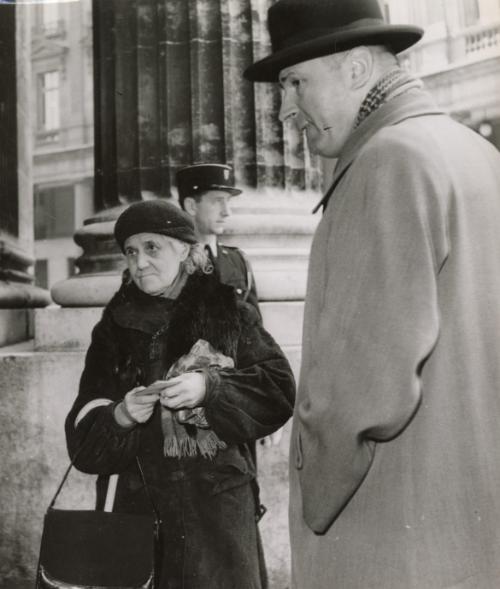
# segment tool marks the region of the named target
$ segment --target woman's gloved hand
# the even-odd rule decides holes
[[[117,422],[124,427],[128,427],[138,423],[145,423],[151,416],[154,410],[154,407],[160,396],[159,390],[151,390],[151,387],[138,386],[127,393],[122,401],[115,407],[114,415]]]

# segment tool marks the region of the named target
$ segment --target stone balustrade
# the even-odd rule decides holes
[[[471,30],[467,30],[464,32],[465,42],[465,56],[476,55],[482,52],[489,52],[492,48],[496,48],[498,52],[500,45],[500,23],[491,24],[478,26]]]
[[[419,44],[404,54],[402,58],[404,65],[424,79],[427,75],[483,60],[500,55],[500,22],[496,21],[477,25],[454,32],[443,27],[439,34],[425,36]]]

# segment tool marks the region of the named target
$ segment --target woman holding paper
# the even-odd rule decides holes
[[[125,209],[115,224],[115,237],[126,257],[127,268],[122,285],[106,307],[98,324],[94,328],[77,397],[65,423],[69,451],[80,471],[98,474],[97,507],[103,508],[109,475],[119,474],[113,510],[140,514],[151,510],[135,461],[137,455],[162,521],[162,563],[160,589],[262,589],[268,586],[257,524],[260,509],[251,444],[281,427],[291,415],[295,388],[290,367],[278,345],[263,327],[254,308],[238,300],[232,288],[219,282],[203,249],[196,242],[192,221],[184,212],[164,200],[138,202]]]

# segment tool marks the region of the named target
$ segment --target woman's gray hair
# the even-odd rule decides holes
[[[186,259],[182,263],[184,270],[189,274],[193,274],[198,270],[205,274],[213,273],[214,267],[209,257],[207,252],[201,243],[191,244],[189,253]]]

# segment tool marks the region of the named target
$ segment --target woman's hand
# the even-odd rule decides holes
[[[206,383],[204,374],[201,372],[188,372],[170,379],[165,383],[165,387],[162,391],[160,397],[160,403],[165,407],[171,410],[175,410],[183,408],[193,408],[198,406],[203,402],[206,392]]]
[[[146,422],[151,416],[154,410],[154,406],[158,400],[160,395],[159,391],[146,390],[145,386],[140,386],[134,388],[126,394],[122,402],[118,404],[115,410],[115,418],[121,426],[130,426],[134,424]]]

